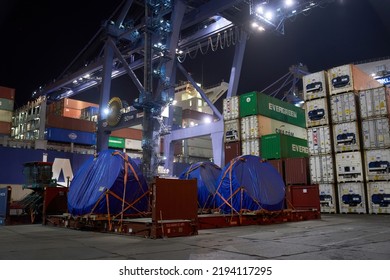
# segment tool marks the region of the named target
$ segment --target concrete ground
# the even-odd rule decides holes
[[[140,237],[82,231],[41,225],[20,225],[0,227],[0,259],[5,260],[101,260],[105,259],[116,260],[136,259],[141,260],[225,260],[236,259],[241,260],[252,259],[315,260],[390,260],[390,215],[323,214],[321,220],[315,220],[271,225],[236,227],[207,230],[201,230],[197,236],[160,239],[154,240]]]

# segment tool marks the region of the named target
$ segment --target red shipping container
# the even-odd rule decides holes
[[[10,135],[11,133],[11,123],[9,122],[0,122],[0,134]]]
[[[307,210],[316,209],[320,212],[320,202],[319,189],[319,185],[299,185],[294,186],[292,185],[286,187],[286,200],[287,208],[291,209],[300,210]]]
[[[142,130],[131,128],[121,128],[123,129],[116,130],[111,132],[110,136],[118,137],[123,138],[138,140],[142,140]]]
[[[68,98],[65,98],[58,102],[59,109],[60,108],[71,108],[80,110],[90,106],[97,107],[98,107],[98,104],[77,100]]]
[[[48,127],[61,128],[65,129],[82,131],[87,132],[96,132],[96,123],[89,121],[85,120],[66,117],[60,116],[53,114],[49,114],[46,118],[46,126]]]
[[[309,174],[310,174],[308,158],[286,158],[288,159],[284,159],[284,176],[286,185],[309,184]]]
[[[13,88],[4,87],[0,86],[0,98],[2,98],[14,100],[15,98],[15,89]]]
[[[272,160],[267,160],[268,164],[269,163],[276,169],[283,179],[285,181],[284,175],[283,160],[281,159],[276,159]]]
[[[81,118],[81,110],[79,109],[68,108],[64,108],[63,111],[59,111],[59,115],[61,115],[65,117],[67,117],[79,119]]]
[[[227,164],[233,159],[241,155],[242,153],[241,146],[241,142],[228,142],[230,143],[225,143],[224,152],[225,150],[225,165]]]

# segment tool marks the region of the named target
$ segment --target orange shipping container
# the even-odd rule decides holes
[[[58,112],[57,116],[58,115],[66,117],[80,119],[81,117],[81,110],[79,109],[67,108],[63,108],[63,109],[56,112]]]
[[[15,98],[15,89],[13,88],[4,87],[0,86],[0,98],[2,98],[14,100]]]
[[[49,114],[51,115],[47,115],[46,122],[46,126],[49,127],[63,128],[64,129],[77,130],[87,132],[95,132],[96,130],[96,124],[93,122],[85,120],[66,117],[53,114]]]
[[[58,104],[60,108],[71,108],[80,110],[91,106],[98,107],[98,105],[94,103],[87,102],[73,99],[68,98],[64,98]]]
[[[9,122],[0,122],[0,134],[10,135],[11,131],[11,123]]]
[[[123,128],[118,130],[112,131],[110,136],[118,137],[123,138],[138,140],[142,140],[142,130],[131,128]]]

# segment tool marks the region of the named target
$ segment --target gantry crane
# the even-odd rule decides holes
[[[223,143],[223,116],[192,78],[180,62],[180,58],[196,50],[203,50],[207,47],[215,48],[219,45],[234,45],[235,50],[230,77],[227,97],[236,96],[246,44],[249,34],[255,31],[273,31],[284,33],[284,23],[286,19],[308,11],[334,0],[304,1],[291,1],[285,2],[281,0],[256,1],[240,0],[148,0],[142,1],[124,0],[110,18],[103,24],[98,32],[56,81],[36,91],[35,96],[45,95],[49,101],[74,96],[96,85],[100,85],[99,105],[101,109],[98,118],[97,151],[108,148],[108,140],[110,132],[117,129],[142,124],[143,128],[143,172],[149,182],[154,178],[157,168],[157,148],[161,134],[167,132],[161,117],[161,111],[173,101],[177,69],[181,72],[202,96],[214,113],[215,121],[210,124],[172,131],[164,136],[164,154],[169,159],[173,158],[173,141],[206,135],[211,135],[215,164],[222,165],[223,159],[222,147]],[[110,100],[111,80],[125,74],[130,77],[138,91],[138,97],[128,104],[117,99]],[[166,160],[165,167],[172,170],[172,160]],[[143,69],[143,83],[140,79],[136,72]],[[105,115],[105,108],[111,109],[111,115]],[[172,113],[166,122],[172,122]],[[274,11],[271,17],[270,10]]]

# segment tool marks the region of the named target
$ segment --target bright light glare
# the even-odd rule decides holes
[[[172,105],[176,105],[177,104],[177,100],[173,100],[172,103]]]
[[[262,32],[266,30],[265,29],[263,26],[259,26],[258,29],[258,30]]]
[[[105,116],[109,115],[110,111],[109,108],[104,108],[103,111],[103,115]]]
[[[272,20],[273,16],[273,13],[271,11],[267,11],[269,12],[266,12],[265,17],[267,20]]]
[[[257,28],[258,26],[257,22],[253,22],[252,25],[253,28]]]
[[[292,0],[285,0],[285,4],[287,7],[291,7],[294,3],[294,1]]]
[[[256,12],[259,14],[263,14],[264,12],[263,8],[260,4],[258,7],[257,5]]]
[[[208,124],[209,123],[211,123],[211,118],[209,117],[205,117],[204,120],[204,122]]]

